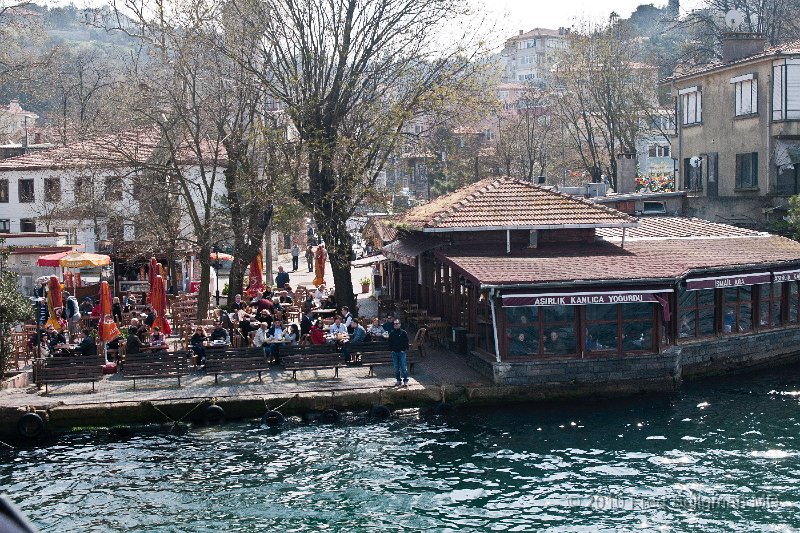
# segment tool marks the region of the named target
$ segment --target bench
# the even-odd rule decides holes
[[[37,387],[45,386],[45,394],[49,392],[48,385],[52,383],[87,382],[92,382],[92,392],[95,392],[95,383],[101,379],[105,361],[103,357],[97,356],[59,357],[52,357],[45,359],[37,360],[35,368],[36,374],[35,380]]]
[[[264,354],[262,348],[252,348],[234,348],[223,351],[225,352],[213,351],[208,351],[206,357],[206,372],[209,374],[213,373],[215,377],[215,383],[218,384],[218,374],[233,373],[257,372],[260,382],[262,379],[262,372],[266,371],[270,369],[269,359]]]
[[[377,352],[364,353],[361,357],[361,364],[369,368],[368,376],[374,376],[374,366],[383,365],[389,365],[393,364],[392,354],[391,351],[375,351]],[[421,354],[417,351],[409,351],[406,352],[406,362],[408,366],[409,372],[413,374],[414,364],[421,361]]]
[[[173,352],[163,351],[154,352],[134,354],[126,354],[121,374],[122,378],[133,379],[133,388],[135,389],[137,379],[177,378],[179,388],[181,385],[181,377],[188,374],[188,362],[192,353],[188,351],[177,351]]]
[[[281,358],[281,363],[284,369],[292,371],[292,379],[296,381],[296,372],[303,370],[334,369],[334,377],[338,379],[338,371],[339,367],[344,366],[344,361],[342,356],[336,345],[330,344],[325,345],[317,345],[306,347],[291,347],[282,353]]]

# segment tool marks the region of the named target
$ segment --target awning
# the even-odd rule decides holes
[[[378,254],[373,256],[367,257],[353,261],[351,261],[351,266],[356,268],[361,267],[367,266],[384,261],[388,258],[382,254]]]
[[[794,140],[777,140],[775,145],[774,154],[774,161],[779,170],[792,170],[796,164],[800,164],[800,141]]]
[[[399,239],[383,247],[383,253],[386,258],[390,260],[411,266],[416,266],[416,260],[419,255],[424,252],[444,243],[437,239],[416,237],[412,238]]]
[[[42,267],[47,266],[53,267],[57,267],[61,266],[60,261],[69,251],[69,250],[61,252],[40,256],[37,261],[37,265]]]
[[[45,255],[38,258],[37,263],[38,266],[52,266],[68,268],[72,268],[93,267],[110,265],[111,263],[109,256],[100,254],[95,254],[83,252],[70,251],[67,252]]]
[[[773,281],[778,282],[783,282],[800,281],[800,269],[792,269],[794,270],[779,271],[773,272]]]
[[[686,289],[691,291],[694,290],[724,288],[762,284],[770,283],[772,276],[770,272],[760,272],[754,273],[697,278],[690,278],[686,280]]]
[[[663,303],[663,298],[659,299],[656,295],[673,292],[672,288],[664,288],[655,289],[606,291],[556,292],[546,292],[522,294],[510,294],[502,296],[502,307],[541,306],[616,304],[641,303]]]

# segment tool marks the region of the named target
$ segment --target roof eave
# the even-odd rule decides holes
[[[622,223],[594,224],[552,224],[530,225],[489,226],[448,228],[426,227],[418,229],[424,233],[444,233],[459,232],[482,231],[530,230],[547,229],[583,229],[606,228],[628,228],[639,227],[639,220]]]

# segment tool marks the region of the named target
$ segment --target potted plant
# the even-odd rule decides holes
[[[366,294],[367,293],[369,292],[370,283],[371,281],[369,277],[362,277],[360,281],[362,289],[362,293]]]

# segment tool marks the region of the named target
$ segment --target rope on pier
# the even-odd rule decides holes
[[[165,417],[168,421],[172,422],[173,427],[177,426],[181,422],[190,414],[194,411],[199,407],[208,401],[213,405],[216,401],[216,398],[212,398],[208,399],[202,399],[193,407],[177,420],[176,420],[171,417],[152,402],[148,402],[154,409]]]

